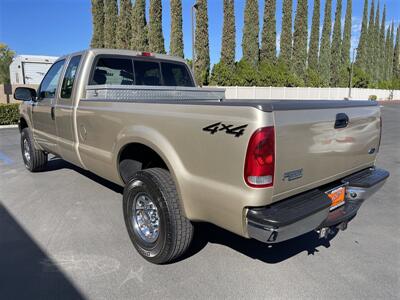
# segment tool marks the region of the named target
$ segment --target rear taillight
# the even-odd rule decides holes
[[[250,139],[247,149],[244,172],[244,179],[247,184],[252,187],[261,188],[273,186],[274,176],[275,154],[275,138],[274,127],[266,127],[257,130]]]

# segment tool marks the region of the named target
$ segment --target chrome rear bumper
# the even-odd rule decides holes
[[[249,209],[247,213],[247,229],[250,237],[266,243],[275,243],[287,240],[314,230],[329,227],[339,226],[341,228],[347,227],[338,225],[345,224],[356,215],[364,200],[368,198],[382,187],[389,176],[389,172],[381,169],[370,168],[354,174],[342,179],[338,184],[347,184],[345,204],[330,212],[331,200],[327,196],[324,190],[316,189],[281,201],[266,207],[256,208]]]

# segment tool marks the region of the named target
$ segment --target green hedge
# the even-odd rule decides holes
[[[19,105],[18,103],[16,104],[0,104],[0,125],[6,125],[17,124],[19,119]]]

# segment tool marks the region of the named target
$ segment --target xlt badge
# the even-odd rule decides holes
[[[303,177],[303,170],[302,168],[300,169],[289,171],[284,173],[284,175],[282,179],[284,182],[287,179],[289,181],[295,180]]]

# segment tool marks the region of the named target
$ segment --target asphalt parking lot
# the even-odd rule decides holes
[[[0,299],[44,298],[89,299],[113,299],[142,298],[153,299],[223,298],[342,299],[400,299],[400,105],[386,105],[383,109],[384,131],[382,144],[377,165],[390,171],[391,176],[385,186],[364,204],[358,215],[349,225],[347,230],[338,234],[330,240],[321,240],[313,233],[270,247],[257,241],[244,239],[210,225],[197,225],[194,245],[184,259],[174,264],[159,266],[148,263],[137,254],[128,237],[123,220],[121,202],[121,188],[94,175],[55,158],[50,161],[48,171],[32,174],[25,170],[20,153],[18,129],[0,129]]]

